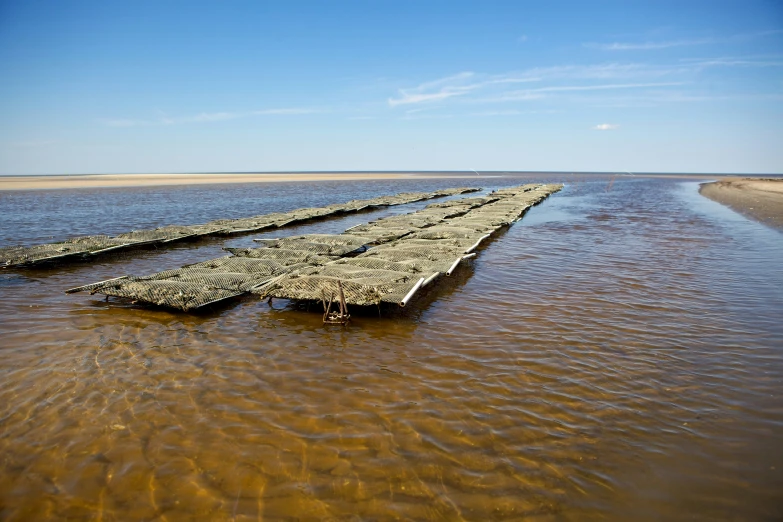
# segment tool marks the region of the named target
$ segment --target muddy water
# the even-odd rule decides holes
[[[402,313],[362,314],[347,329],[322,327],[319,316],[281,301],[244,300],[196,317],[63,292],[64,288],[128,273],[141,274],[219,255],[221,246],[250,245],[252,237],[199,243],[65,268],[0,274],[0,518],[11,520],[82,519],[119,520],[321,520],[325,519],[518,520],[779,520],[783,515],[783,278],[783,236],[698,195],[694,180],[591,176],[566,180],[567,186],[481,250],[476,260]],[[193,223],[409,190],[456,186],[454,180],[267,186],[0,194],[3,243],[76,233],[113,232],[172,223]],[[411,205],[290,229],[294,232],[339,230],[380,215],[417,209]],[[526,179],[481,179],[485,187],[508,186]]]

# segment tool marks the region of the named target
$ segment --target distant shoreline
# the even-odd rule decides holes
[[[735,211],[753,219],[783,231],[783,178],[736,178],[701,184],[699,192],[705,197],[727,206]]]
[[[228,173],[224,174],[134,174],[72,175],[0,176],[0,191],[23,190],[105,188],[221,184],[287,182],[318,181],[381,180],[408,179],[475,178],[475,175],[457,173],[453,174],[439,173],[349,173]]]
[[[275,172],[193,173],[147,174],[95,174],[73,175],[60,174],[42,175],[10,175],[0,176],[0,191],[25,190],[46,190],[100,188],[128,188],[135,187],[251,183],[268,183],[314,181],[346,181],[424,179],[477,179],[483,175],[487,177],[538,177],[560,175],[573,178],[598,176],[609,177],[613,176],[622,177],[626,176],[699,179],[712,179],[730,176],[725,174],[685,173],[627,173],[597,172],[552,172],[530,171],[479,171],[480,175],[467,171],[413,171],[409,172],[387,171],[357,172]]]

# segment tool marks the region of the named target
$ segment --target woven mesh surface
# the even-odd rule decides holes
[[[26,247],[17,246],[0,248],[0,265],[10,266],[32,264],[45,260],[63,259],[73,256],[79,256],[106,249],[126,246],[130,241],[104,236],[85,236],[71,239],[63,242]]]
[[[166,280],[156,281],[128,281],[101,288],[100,293],[106,295],[127,298],[151,304],[188,311],[193,310],[208,304],[214,303],[243,294],[244,291],[229,290],[207,287],[199,283]]]
[[[336,302],[338,294],[337,281],[341,282],[345,299],[347,303],[360,306],[376,305],[382,302],[398,303],[418,281],[418,278],[412,277],[406,279],[405,275],[391,275],[370,277],[355,279],[348,278],[343,275],[336,277],[329,277],[321,275],[299,276],[293,275],[284,279],[281,283],[285,285],[286,295],[297,296],[288,298],[300,300],[319,301],[324,298]],[[276,291],[265,294],[278,296],[280,288],[273,287]]]
[[[140,230],[122,234],[115,237],[118,239],[127,240],[130,242],[135,242],[162,241],[160,242],[172,241],[198,235],[204,234],[197,229],[188,227],[176,226],[171,226],[150,230]]]
[[[253,232],[272,227],[280,227],[307,220],[325,217],[368,208],[404,204],[433,198],[480,190],[471,188],[454,188],[425,193],[403,193],[392,196],[384,196],[363,200],[353,200],[347,203],[314,208],[304,208],[282,213],[273,213],[245,218],[216,220],[202,225],[161,227],[153,230],[139,230],[121,234],[113,238],[106,236],[88,236],[55,243],[31,246],[16,246],[0,248],[0,268],[31,265],[43,262],[64,261],[102,252],[135,247],[145,244],[164,244],[169,242],[196,238],[208,235],[235,234]],[[338,249],[334,255],[342,255],[344,249]]]
[[[184,310],[190,310],[247,292],[299,300],[337,299],[337,282],[341,282],[347,303],[362,306],[383,303],[399,303],[423,281],[430,282],[453,267],[479,240],[499,227],[509,223],[535,202],[560,188],[546,185],[543,190],[534,186],[517,192],[510,190],[503,195],[486,198],[466,198],[462,204],[426,208],[406,215],[390,217],[357,227],[344,234],[311,234],[265,241],[265,247],[250,249],[228,249],[232,255],[142,277],[125,277],[70,290],[96,292]],[[381,243],[354,257],[333,258],[353,252],[373,242]],[[419,193],[404,197],[422,197]],[[403,238],[395,239],[402,232]]]
[[[341,256],[353,252],[367,244],[372,242],[373,238],[350,235],[311,234],[271,240],[263,241],[266,247],[270,249],[280,248],[288,250],[297,250],[325,256]]]
[[[194,264],[188,265],[182,268],[195,269],[204,269],[238,273],[254,274],[275,275],[287,271],[285,266],[271,259],[261,259],[237,257],[228,256]]]
[[[260,295],[302,300],[336,299],[337,281],[341,282],[346,302],[350,305],[366,306],[384,302],[399,303],[422,281],[428,282],[448,271],[485,237],[502,226],[509,224],[534,203],[560,187],[554,186],[532,196],[525,195],[538,186],[526,185],[517,190],[509,189],[487,198],[470,198],[431,205],[419,212],[403,216],[395,216],[355,228],[351,232],[379,239],[385,231],[394,231],[386,236],[388,241],[352,258],[340,259],[321,266],[302,270],[282,276],[273,283],[257,290]]]
[[[183,268],[164,272],[143,277],[129,277],[128,281],[136,282],[141,281],[172,281],[187,282],[210,288],[214,288],[238,291],[246,291],[259,284],[270,279],[275,274],[273,271],[253,273],[254,274],[228,272],[219,270]]]
[[[285,266],[303,263],[308,263],[312,265],[321,265],[333,260],[333,258],[324,256],[301,250],[297,250],[282,248],[249,248],[245,249],[235,248],[225,248],[225,250],[237,257],[242,257],[262,259],[272,259]]]
[[[443,239],[477,239],[492,229],[492,227],[484,227],[484,229],[478,231],[473,228],[469,228],[454,226],[435,226],[415,233],[410,236],[411,238],[422,239],[430,239],[434,240]]]

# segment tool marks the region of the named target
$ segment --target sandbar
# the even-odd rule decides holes
[[[337,173],[218,173],[196,174],[109,174],[87,175],[46,175],[24,176],[0,176],[0,191],[15,190],[107,188],[118,187],[134,187],[209,184],[279,182],[375,180],[414,179],[467,178],[474,177],[467,174],[455,173],[391,173]]]
[[[783,178],[731,178],[724,180],[702,184],[699,192],[706,197],[723,204],[746,216],[775,228],[783,230]]]

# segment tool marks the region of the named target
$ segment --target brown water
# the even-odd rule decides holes
[[[224,242],[214,240],[64,268],[0,274],[0,518],[10,520],[83,519],[114,520],[247,520],[402,519],[441,520],[780,520],[783,516],[783,236],[698,195],[695,181],[591,176],[566,179],[567,186],[483,248],[474,262],[402,312],[364,313],[347,328],[321,326],[321,317],[277,300],[271,306],[251,298],[196,317],[63,292],[68,287],[129,273],[142,274],[220,255],[220,246],[250,245],[252,236]],[[174,189],[1,193],[3,242],[64,236],[67,231],[112,233],[170,223],[193,223],[403,191],[456,186],[455,180],[324,184]],[[294,228],[290,232],[341,230],[374,217],[421,208],[411,205]],[[484,187],[508,186],[527,179],[480,179]]]

